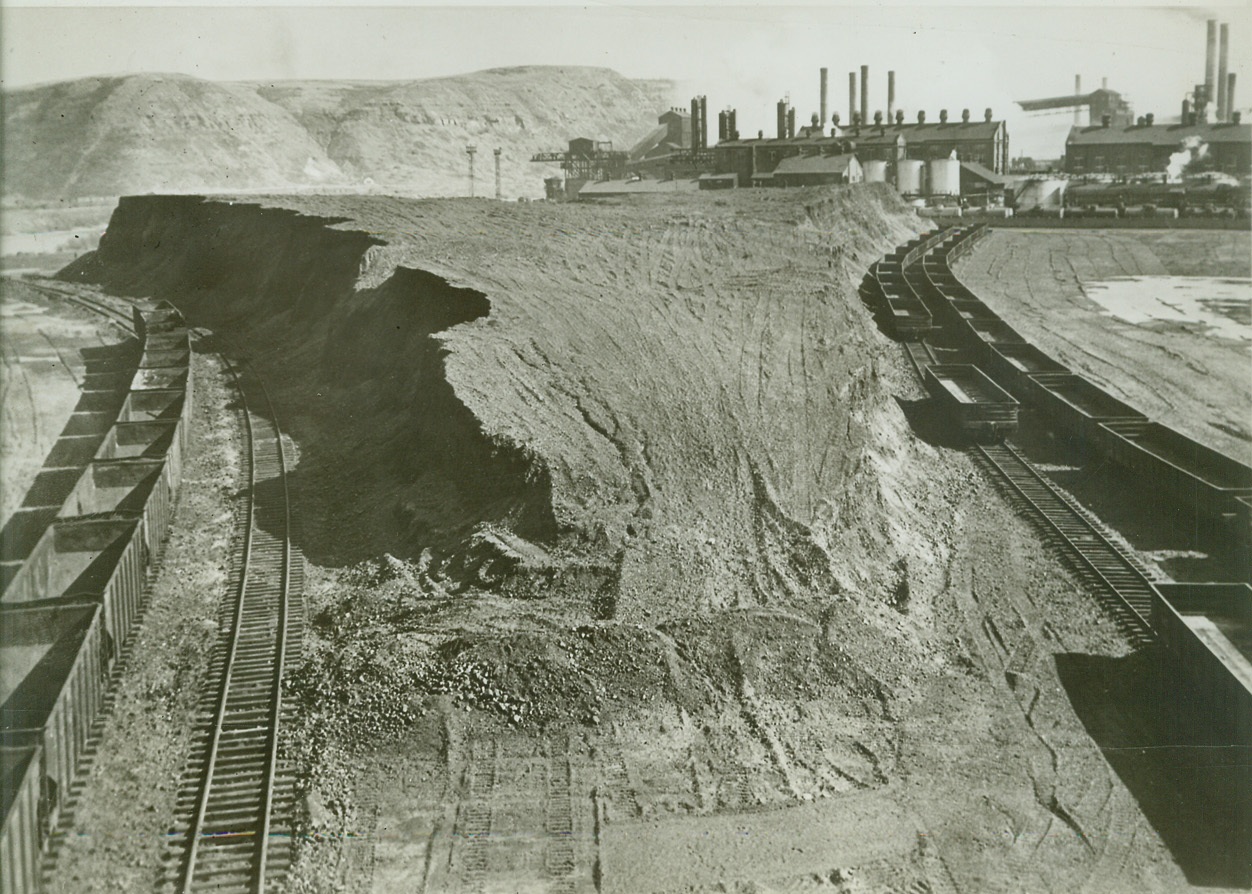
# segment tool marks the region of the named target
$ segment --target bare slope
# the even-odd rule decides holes
[[[1141,740],[1135,697],[1146,675],[1090,599],[959,451],[942,451],[912,437],[901,405],[922,396],[898,349],[875,330],[854,289],[867,264],[915,231],[917,221],[885,187],[741,192],[597,207],[352,197],[212,201],[146,198],[123,201],[97,253],[62,274],[124,292],[168,298],[252,357],[300,454],[292,484],[311,570],[305,668],[291,682],[301,713],[291,745],[308,769],[299,890],[640,890],[639,886],[696,890],[857,890],[951,891],[1176,891],[1225,844],[1206,798],[1162,797],[1158,773],[1106,760],[1088,728],[1117,756]]]
[[[604,136],[627,147],[655,125],[655,114],[669,105],[669,82],[629,80],[605,68],[533,67],[493,70],[455,77],[407,82],[332,82],[218,83],[181,75],[144,74],[79,80],[17,90],[5,94],[4,195],[37,200],[159,192],[219,191],[344,186],[428,195],[459,195],[467,191],[465,144],[479,143],[480,190],[487,195],[494,189],[491,149],[504,148],[503,180],[507,196],[542,194],[543,168],[528,161],[540,149],[562,149],[572,136]]]

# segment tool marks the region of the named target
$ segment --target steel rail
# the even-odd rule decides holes
[[[1130,632],[1151,637],[1152,633],[1150,622],[1153,587],[1142,571],[1085,516],[1011,445],[975,445],[975,451],[1034,511],[1034,515],[1068,547],[1068,553],[1114,597],[1119,605],[1131,613],[1129,619],[1119,615],[1118,620],[1129,620]]]
[[[283,674],[287,662],[293,553],[290,540],[291,518],[285,452],[268,393],[255,371],[226,361],[241,397],[248,453],[248,503],[239,577],[227,651],[216,696],[207,752],[197,775],[199,789],[177,885],[183,894],[204,888],[263,894],[268,880],[275,796],[279,781],[278,764],[279,731],[281,723]],[[260,782],[256,789],[247,790],[242,801],[229,777],[219,782],[216,777],[224,739],[232,732],[246,735],[264,730],[265,736],[259,747],[245,740],[234,743],[233,761],[260,758]],[[276,542],[263,550],[261,564],[257,560],[256,534],[260,529],[260,507],[256,495],[262,469],[271,469],[279,480],[281,532],[271,535]],[[215,867],[204,846],[222,845],[250,836],[254,839],[245,870],[238,870],[225,853],[226,868]],[[238,711],[246,717],[264,713],[264,726],[228,730],[232,696],[245,703]],[[215,793],[226,802],[217,809],[228,816],[239,816],[234,832],[211,831]],[[270,419],[269,431],[259,432],[252,416]],[[272,566],[259,568],[276,548],[280,557]],[[247,880],[234,883],[217,875],[236,876],[246,872]],[[254,692],[262,679],[267,680],[263,697]],[[273,455],[264,443],[273,438]],[[276,570],[277,586],[269,590]],[[242,662],[245,672],[236,674]],[[255,809],[249,806],[255,795]]]

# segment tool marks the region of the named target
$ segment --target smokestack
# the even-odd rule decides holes
[[[1191,104],[1187,99],[1183,99],[1181,105],[1180,123],[1184,126],[1190,124],[1191,110]]]
[[[862,65],[860,69],[861,74],[860,95],[860,109],[862,122],[867,122],[869,113],[868,106],[868,73],[869,69],[867,65]]]
[[[857,76],[855,71],[850,71],[849,76],[848,111],[848,118],[850,123],[854,121],[857,111]]]
[[[1217,21],[1213,19],[1208,19],[1207,24],[1205,83],[1205,94],[1206,102],[1211,102],[1215,95],[1216,58],[1217,44]]]
[[[1235,104],[1235,94],[1236,74],[1233,72],[1229,72],[1227,78],[1227,83],[1226,100],[1227,110],[1233,120],[1238,123],[1237,117],[1240,114],[1234,110]]]
[[[690,109],[690,130],[691,134],[690,143],[690,148],[694,151],[699,150],[699,116],[700,112],[699,103],[699,96],[691,98]]]
[[[1220,25],[1219,38],[1219,48],[1217,82],[1217,121],[1228,121],[1229,114],[1227,81],[1228,75],[1228,25],[1224,23]]]
[[[828,70],[825,66],[820,69],[820,121],[823,126],[828,119]]]
[[[739,133],[737,129],[737,117],[735,108],[731,108],[728,112],[728,120],[727,124],[728,128],[729,139],[734,140],[739,140]]]
[[[895,113],[896,92],[895,83],[895,71],[889,69],[888,76],[887,121],[893,120]]]
[[[1082,95],[1082,85],[1081,74],[1076,74],[1075,77],[1074,96]],[[1077,106],[1074,111],[1074,118],[1073,122],[1075,126],[1081,125],[1081,109]]]
[[[787,111],[787,135],[788,139],[794,139],[795,135],[795,129],[796,115],[794,107],[789,107]]]
[[[718,122],[719,124],[719,143],[724,142],[728,140],[728,114],[726,110],[720,110]]]
[[[708,146],[707,100],[706,95],[700,95],[700,150],[707,150]]]
[[[777,139],[783,139],[786,137],[787,121],[787,102],[784,100],[779,100],[777,104],[776,122],[777,132]]]

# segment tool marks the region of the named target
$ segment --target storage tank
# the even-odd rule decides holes
[[[915,159],[902,159],[897,164],[897,189],[903,195],[921,195],[923,191],[923,177],[924,161]]]
[[[934,196],[960,196],[960,162],[955,159],[934,159],[927,162],[928,186],[927,195]]]
[[[865,182],[886,182],[887,176],[887,162],[879,160],[868,160],[863,163],[863,172]]]

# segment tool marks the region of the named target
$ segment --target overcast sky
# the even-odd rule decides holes
[[[611,4],[486,7],[354,6],[31,6],[2,0],[1,75],[6,89],[84,76],[133,72],[179,72],[216,80],[338,79],[399,80],[451,75],[492,67],[538,64],[604,65],[630,77],[677,79],[680,101],[697,92],[707,94],[710,110],[735,105],[742,134],[773,130],[773,103],[789,92],[802,122],[818,107],[818,68],[830,68],[831,110],[847,115],[847,72],[869,64],[871,108],[886,108],[886,70],[897,71],[897,104],[912,118],[920,107],[933,121],[943,107],[956,119],[966,107],[978,118],[987,106],[1008,119],[1012,153],[1059,157],[1072,113],[1026,116],[1011,101],[1072,93],[1076,73],[1087,92],[1103,79],[1130,99],[1137,113],[1176,117],[1183,94],[1204,77],[1205,19],[1215,17],[1230,25],[1230,66],[1238,74],[1236,105],[1245,109],[1252,94],[1252,4],[1215,5],[1041,7],[990,5],[961,7],[860,5],[630,6]]]

